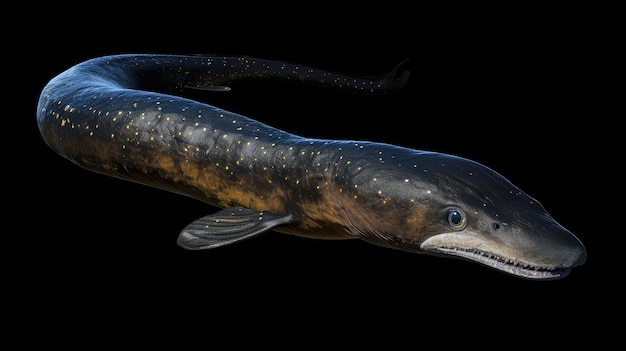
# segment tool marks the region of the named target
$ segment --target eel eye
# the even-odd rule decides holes
[[[467,224],[466,214],[459,208],[454,207],[449,209],[448,208],[447,217],[447,222],[450,228],[457,230],[461,230],[465,228]]]

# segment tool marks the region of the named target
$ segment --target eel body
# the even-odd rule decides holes
[[[586,249],[579,239],[550,216],[539,203],[492,169],[462,157],[418,150],[378,142],[305,138],[270,126],[242,115],[184,97],[189,89],[226,91],[232,81],[248,79],[283,79],[369,94],[386,94],[402,88],[409,76],[400,64],[388,74],[365,78],[348,76],[296,64],[243,57],[218,57],[136,54],[124,54],[94,58],[78,64],[52,78],[41,92],[36,113],[41,136],[54,151],[76,164],[89,170],[190,196],[222,209],[191,223],[179,233],[178,244],[187,249],[210,249],[253,237],[270,230],[312,238],[331,239],[360,239],[383,247],[469,260],[521,278],[544,280],[566,277],[573,267],[583,264],[586,258]]]

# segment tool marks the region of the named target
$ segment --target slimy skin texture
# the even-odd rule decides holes
[[[43,139],[54,151],[78,165],[92,171],[186,195],[224,209],[194,221],[181,231],[177,242],[186,249],[210,249],[253,237],[269,230],[311,238],[328,239],[360,239],[384,247],[469,260],[522,278],[550,280],[565,277],[575,266],[585,263],[586,251],[580,240],[550,216],[540,204],[493,170],[473,161],[456,156],[367,141],[335,140],[306,138],[277,129],[245,116],[183,97],[189,89],[214,90],[211,94],[229,90],[228,85],[235,80],[258,79],[280,79],[367,94],[388,94],[402,88],[410,75],[399,65],[388,74],[370,78],[351,77],[302,65],[243,57],[221,57],[127,54],[101,57],[85,61],[56,76],[42,90],[37,109],[37,121]]]

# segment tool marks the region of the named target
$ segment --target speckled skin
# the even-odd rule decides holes
[[[364,80],[293,64],[249,58],[154,55],[117,55],[92,59],[72,67],[51,80],[42,91],[37,110],[37,120],[43,138],[54,151],[89,170],[177,192],[223,208],[237,207],[291,217],[273,230],[309,237],[331,239],[360,238],[377,245],[410,251],[468,259],[517,276],[532,279],[555,279],[567,275],[571,268],[584,262],[587,253],[581,242],[546,213],[540,204],[491,169],[472,161],[455,156],[366,141],[328,140],[305,138],[277,129],[241,115],[179,96],[188,88],[217,89],[236,79],[274,77],[301,81],[323,86],[372,94],[392,92],[402,87],[409,75],[395,71],[376,80]],[[459,209],[463,217],[458,226],[449,220],[451,211]]]

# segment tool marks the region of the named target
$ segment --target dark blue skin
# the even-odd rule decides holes
[[[227,91],[229,83],[235,80],[259,78],[279,78],[369,94],[386,94],[401,88],[408,78],[408,72],[400,72],[401,64],[388,75],[366,79],[317,70],[306,66],[251,58],[154,55],[118,55],[98,58],[81,63],[53,78],[42,91],[37,110],[37,120],[43,138],[53,150],[80,166],[96,172],[133,181],[190,196],[223,209],[217,213],[198,219],[181,231],[177,243],[188,249],[214,248],[252,237],[270,230],[313,238],[334,239],[358,238],[385,247],[470,260],[522,278],[547,280],[561,278],[586,260],[586,248],[575,236],[552,218],[540,204],[493,170],[470,160],[446,154],[421,151],[383,143],[305,138],[276,129],[241,115],[183,97],[188,89]]]

